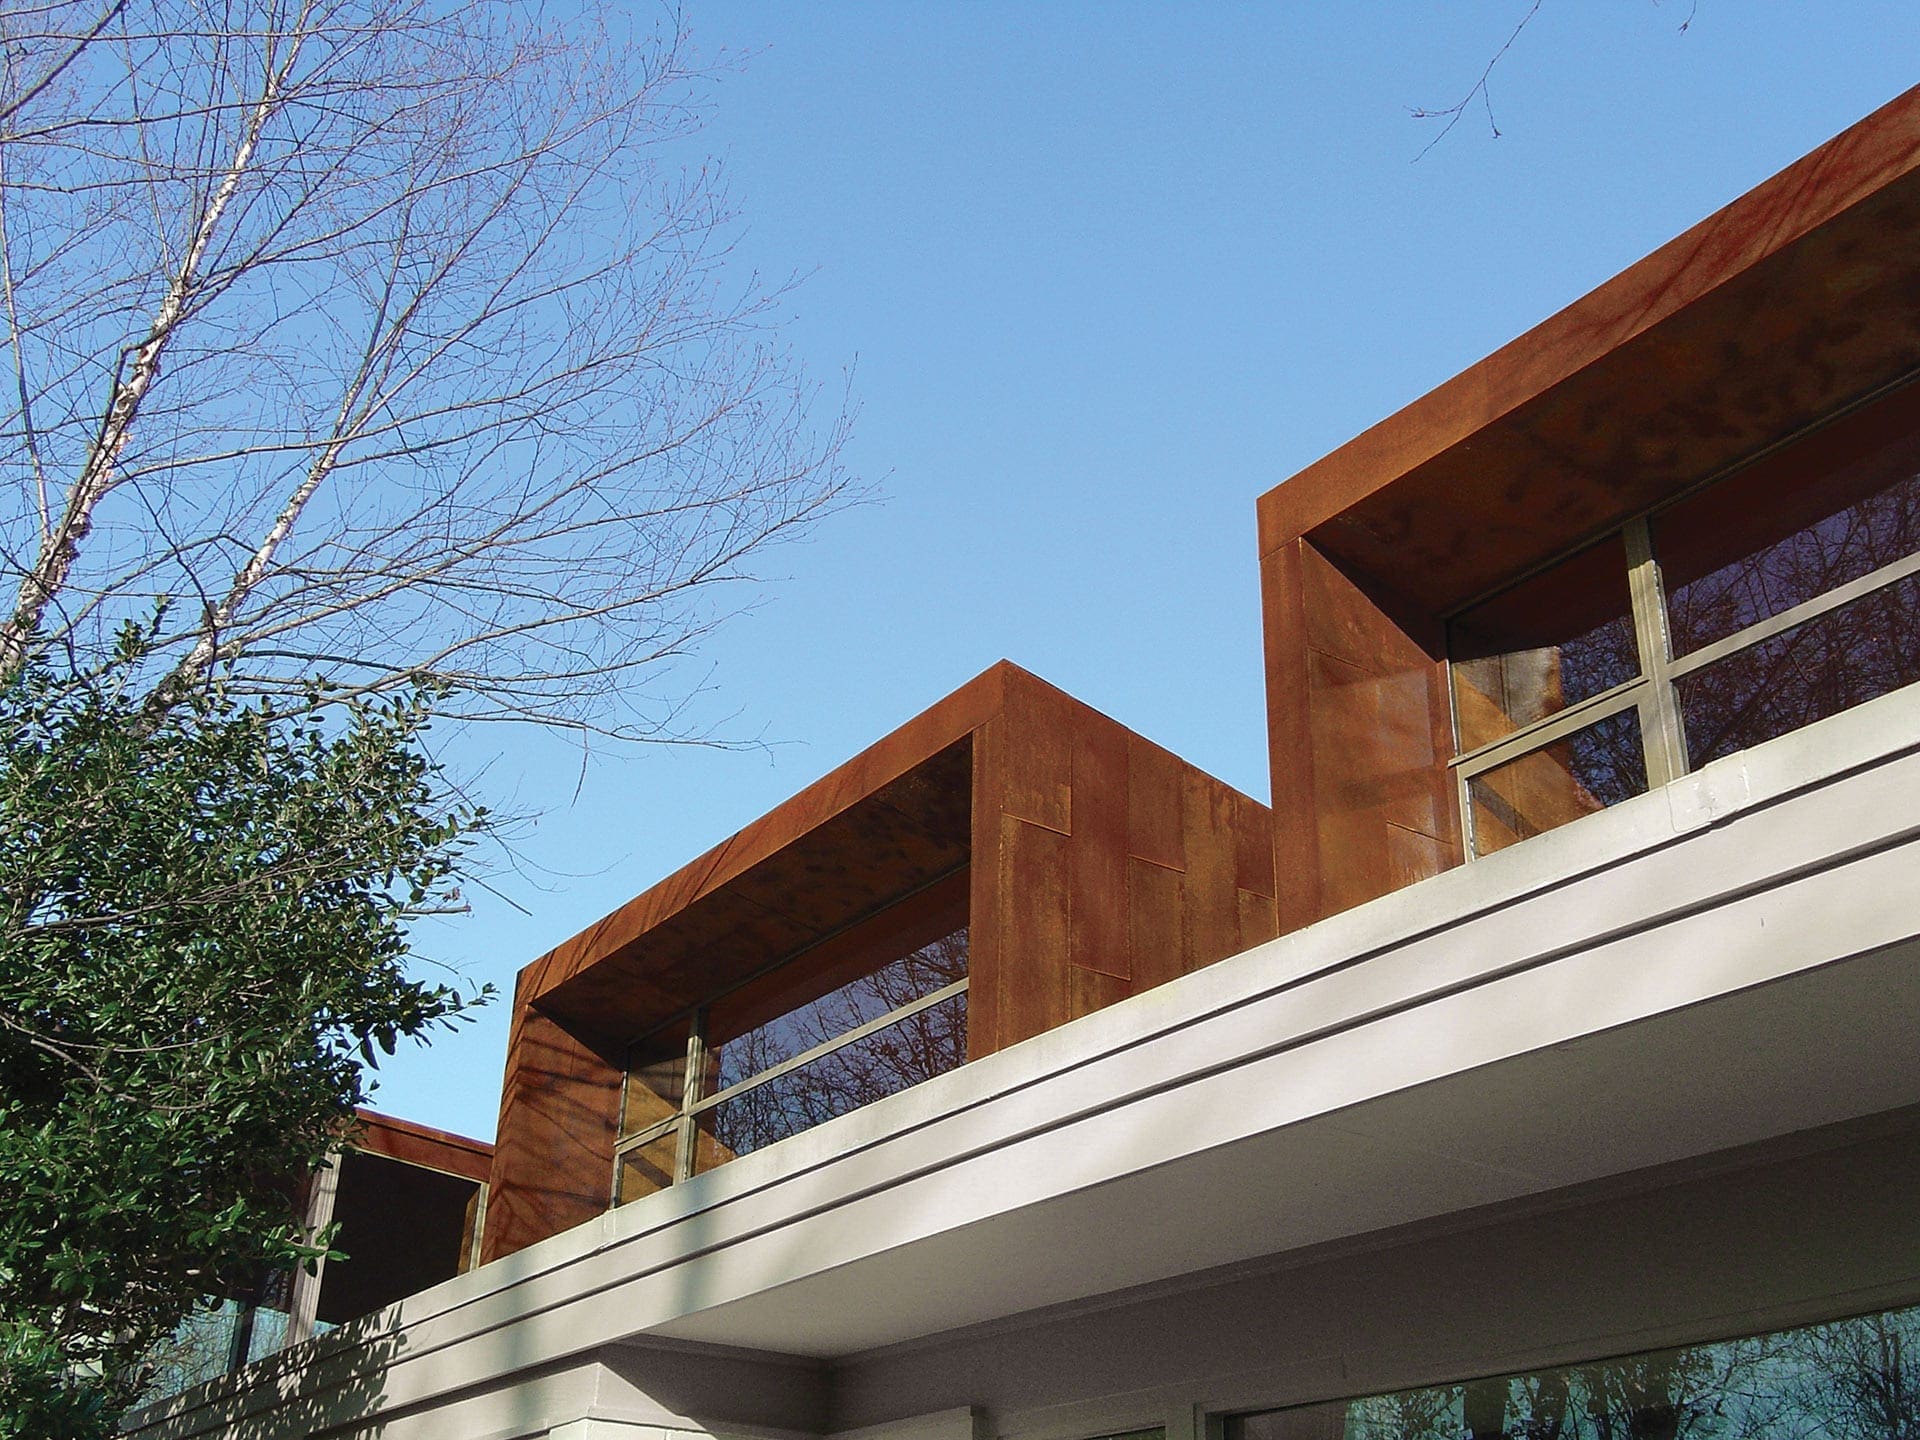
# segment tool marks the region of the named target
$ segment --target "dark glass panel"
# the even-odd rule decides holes
[[[672,1185],[674,1179],[678,1133],[670,1128],[660,1136],[621,1153],[618,1160],[617,1204],[623,1204]]]
[[[1781,1332],[1351,1400],[1228,1418],[1225,1440],[1911,1440],[1920,1405],[1920,1310],[1904,1309]]]
[[[1616,534],[1457,616],[1450,624],[1448,640],[1460,750],[1470,751],[1638,676],[1640,668],[1631,615],[1625,542]]]
[[[1902,394],[1708,488],[1654,517],[1654,542],[1666,586],[1673,654],[1682,656],[1920,550],[1920,414],[1920,397]]]
[[[714,1094],[904,1006],[967,976],[969,932],[963,927],[885,963],[870,972],[736,1036],[713,1041],[708,1094]]]
[[[1475,855],[1486,855],[1647,791],[1648,781],[1637,710],[1630,708],[1474,777],[1468,782]]]
[[[170,1335],[156,1344],[144,1358],[152,1370],[138,1404],[154,1403],[229,1371],[245,1308],[242,1302],[231,1299],[207,1300],[188,1313]],[[260,1344],[265,1344],[265,1331],[255,1322],[251,1333],[262,1337]],[[250,1345],[248,1359],[258,1358]]]
[[[696,1168],[704,1170],[735,1156],[751,1152],[962,1065],[967,1057],[966,994],[962,992],[839,1048],[723,1102],[698,1116],[703,1138],[696,1155]]]
[[[1676,682],[1690,765],[1694,768],[1920,680],[1920,576],[1913,576],[1740,651]]]
[[[684,1023],[651,1036],[629,1048],[621,1133],[630,1135],[643,1131],[677,1113],[684,1097],[688,1030]]]

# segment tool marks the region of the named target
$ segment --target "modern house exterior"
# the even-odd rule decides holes
[[[522,973],[482,1265],[136,1417],[140,1436],[803,1440],[1753,1440],[1760,1436],[1906,1440],[1920,1429],[1920,545],[1920,89],[1902,97],[1479,364],[1259,498],[1273,800],[1270,812],[1012,666],[1000,666]]]

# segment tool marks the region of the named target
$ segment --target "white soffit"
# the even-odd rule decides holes
[[[791,1172],[741,1189],[734,1234],[683,1266],[617,1287],[648,1334],[833,1357],[1042,1307],[1676,1160],[1920,1102],[1920,754],[1920,691],[1907,691],[1725,761],[1679,784],[1179,981],[946,1078],[979,1087],[977,1104],[824,1164],[794,1147]],[[995,1060],[1011,1069],[1073,1039],[1109,1041],[1030,1086],[996,1084]],[[1145,1042],[1131,1047],[1101,1038],[1133,1022]],[[778,1149],[728,1167],[745,1183]]]

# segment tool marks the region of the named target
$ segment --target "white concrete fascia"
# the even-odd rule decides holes
[[[639,1333],[831,1356],[1230,1259],[1249,1243],[1302,1243],[1415,1217],[1390,1198],[1421,1175],[1427,1214],[1592,1178],[1595,1163],[1625,1168],[1805,1125],[1920,1098],[1912,1063],[1871,1063],[1800,1085],[1778,1065],[1701,1081],[1670,1116],[1641,1084],[1609,1088],[1612,1071],[1696,1052],[1727,1063],[1752,1025],[1820,1028],[1823,1015],[1872,1031],[1912,1022],[1902,947],[1920,934],[1913,878],[1920,873],[1920,688],[1897,693],[1709,767],[1685,781],[1235,957],[637,1203],[454,1281],[170,1408],[180,1436],[276,1402],[273,1392],[332,1384],[385,1344],[379,1406],[402,1406]],[[1169,1205],[1190,1236],[1131,1267],[1086,1245],[1047,1247],[1050,1222],[1125,1226],[1127,1196]],[[1555,1135],[1524,1115],[1532,1092],[1591,1115],[1595,1096],[1651,1117],[1636,1140],[1597,1154],[1589,1135]],[[1283,1165],[1288,1184],[1237,1216],[1209,1196]],[[1449,1104],[1492,1107],[1480,1136],[1446,1125]],[[1025,1263],[973,1285],[968,1256]],[[849,1305],[863,1287],[885,1286],[887,1305]]]

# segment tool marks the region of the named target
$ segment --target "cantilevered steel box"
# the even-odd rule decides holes
[[[1268,809],[1012,664],[1003,661],[712,850],[523,970],[518,983],[486,1231],[487,1258],[507,1254],[600,1214],[610,1205],[627,1047],[742,984],[785,966],[826,975],[877,933],[963,924],[971,938],[965,1055],[976,1059],[1272,937],[1277,921]]]
[[[1758,515],[1789,515],[1841,470],[1920,431],[1920,304],[1920,92],[1908,92],[1501,349],[1262,496],[1259,502],[1272,784],[1282,931],[1291,931],[1462,863],[1468,847],[1455,762],[1466,748],[1454,736],[1447,666],[1449,620],[1515,582],[1735,470],[1761,495]],[[1544,614],[1592,603],[1565,565],[1533,606]]]

